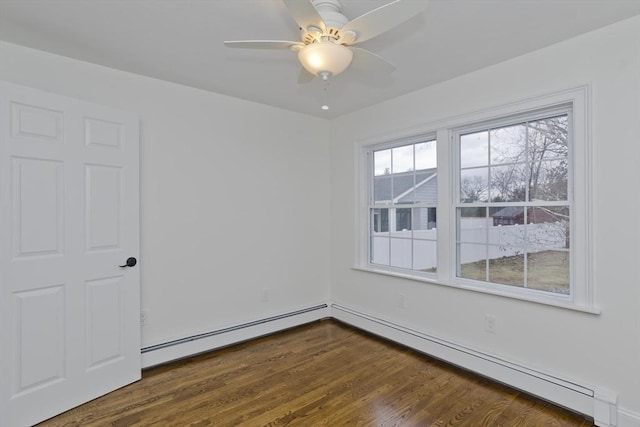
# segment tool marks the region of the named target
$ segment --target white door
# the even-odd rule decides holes
[[[139,257],[138,120],[136,115],[0,81],[0,425],[16,427],[32,425],[140,378],[139,267],[121,267],[129,257]]]

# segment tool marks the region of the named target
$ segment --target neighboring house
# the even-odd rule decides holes
[[[391,231],[432,229],[436,227],[436,215],[435,206],[437,202],[437,177],[436,168],[374,176],[374,196],[376,204],[407,205],[407,207],[396,207],[396,209],[374,209],[373,216],[374,232],[389,232],[389,224],[393,225]],[[410,205],[421,204],[423,207],[412,210]],[[434,208],[424,208],[425,203]]]
[[[524,224],[525,222],[524,214],[525,210],[522,207],[510,206],[499,210],[492,215],[494,226],[501,225],[509,225]],[[527,224],[533,224],[555,222],[561,221],[562,217],[547,209],[536,207],[527,207]]]

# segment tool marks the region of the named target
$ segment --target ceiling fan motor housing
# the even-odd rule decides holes
[[[342,3],[338,0],[311,0],[318,13],[324,22],[326,27],[326,30],[323,34],[321,29],[319,34],[313,29],[303,29],[303,38],[306,44],[307,42],[305,35],[305,33],[312,33],[312,36],[316,41],[320,41],[320,37],[328,37],[337,42],[341,37],[339,31],[343,26],[349,22],[348,18],[342,14]]]

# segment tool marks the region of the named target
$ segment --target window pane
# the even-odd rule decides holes
[[[397,195],[396,204],[420,203],[436,205],[437,201],[437,174],[435,169],[427,169],[425,170],[415,170],[415,176],[406,177],[402,174],[393,177],[400,179],[394,185],[395,191],[399,192],[404,190],[404,193]],[[413,181],[415,178],[415,186]]]
[[[391,149],[386,149],[388,150],[374,151],[374,176],[387,175],[391,174]]]
[[[370,209],[371,214],[370,263],[384,265],[389,265],[389,209],[384,208],[380,209]]]
[[[407,172],[392,174],[393,180],[393,199],[395,204],[411,204],[415,203],[415,191],[414,191],[416,175],[411,171]]]
[[[527,287],[533,289],[549,292],[563,294],[570,294],[569,275],[569,252],[550,248],[538,248],[534,251],[530,250],[527,256]]]
[[[411,269],[412,267],[412,239],[392,238],[390,240],[390,265],[394,267],[398,267],[402,268]]]
[[[405,146],[397,147],[392,149],[392,173],[395,174],[414,170],[413,149],[413,145],[407,145]]]
[[[412,228],[414,232],[414,238],[419,239],[424,239],[435,240],[436,236],[436,208],[412,208]]]
[[[384,208],[380,209],[376,208],[371,210],[371,226],[373,233],[389,233],[389,209]]]
[[[433,273],[436,272],[437,260],[437,245],[435,241],[423,240],[413,240],[413,269],[419,271],[429,272]]]
[[[488,164],[488,132],[486,131],[462,135],[460,138],[460,165],[462,168],[479,166],[484,166]]]
[[[401,231],[404,230],[412,230],[412,210],[409,208],[400,208],[395,210],[396,218],[396,226],[395,230]]]
[[[372,235],[370,243],[370,261],[372,264],[385,265],[389,265],[389,245],[390,245],[388,236],[384,236]]]
[[[415,144],[415,166],[416,170],[421,170],[435,168],[437,165],[437,150],[436,148],[437,144],[435,140],[427,142]]]
[[[390,174],[388,175],[374,176],[374,193],[373,195],[374,203],[390,203],[392,199],[392,178]]]
[[[504,207],[491,207],[489,213],[492,220],[492,225],[495,226],[506,225],[525,224],[525,210],[523,206],[506,206]]]
[[[525,261],[524,250],[521,248],[515,249],[515,247],[510,255],[489,259],[489,281],[496,283],[514,286],[523,287],[524,285],[524,267]]]
[[[486,208],[477,207],[479,208],[458,208],[458,222],[457,226],[458,234],[457,239],[461,242],[469,242],[486,244],[488,237],[488,227],[490,219],[487,219],[486,214]]]
[[[545,206],[537,206],[535,207],[529,207],[527,211],[527,246],[532,247],[542,247],[562,249],[570,249],[570,231],[569,210],[568,206],[551,207]]]
[[[559,201],[568,200],[568,162],[565,160],[557,160],[553,161],[540,161],[531,165],[531,173],[529,195],[531,201],[539,200],[552,201]]]
[[[513,164],[515,165],[500,166],[491,168],[491,202],[511,202],[526,201],[527,173],[528,169],[525,164]]]
[[[486,281],[486,245],[458,244],[458,267],[457,276],[463,278]]]
[[[460,179],[460,195],[462,203],[483,202],[488,202],[488,168],[478,168],[476,169],[461,170]]]
[[[489,229],[488,243],[494,245],[489,258],[495,258],[503,256],[511,256],[517,251],[522,254],[522,251],[513,247],[521,247],[525,245],[525,237],[526,229],[524,225],[525,217],[525,208],[521,206],[510,206],[506,207],[494,207],[490,209],[490,216],[492,221],[492,225]]]
[[[462,218],[486,218],[486,208],[482,207],[468,207],[464,208],[458,208],[458,216]]]
[[[568,115],[563,115],[557,117],[529,122],[528,127],[528,148],[530,161],[535,162],[547,159],[558,159],[567,158],[568,154]]]
[[[518,125],[490,130],[490,142],[491,164],[524,162],[526,159],[526,133],[527,129],[525,125]]]

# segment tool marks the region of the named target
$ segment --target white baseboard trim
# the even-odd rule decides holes
[[[617,399],[616,394],[602,388],[598,388],[531,369],[498,357],[471,349],[385,320],[332,302],[330,315],[335,319],[363,330],[404,345],[421,352],[536,396],[593,418],[596,425],[602,427],[624,426],[617,421],[624,417],[618,416]],[[627,426],[640,427],[633,424],[634,413],[625,413],[624,418],[633,422]]]
[[[246,341],[325,318],[330,317],[330,310],[327,302],[318,305],[276,315],[184,338],[148,347],[142,348],[142,367],[147,368],[231,345]]]
[[[598,427],[640,427],[640,414],[617,407],[617,394],[608,390],[535,370],[499,357],[481,352],[435,337],[333,302],[329,302],[264,318],[157,345],[142,348],[142,367],[147,368],[246,341],[325,318],[332,318],[452,364],[463,368],[593,418]]]
[[[618,413],[618,427],[640,427],[640,413],[636,413],[623,408],[619,408]]]

